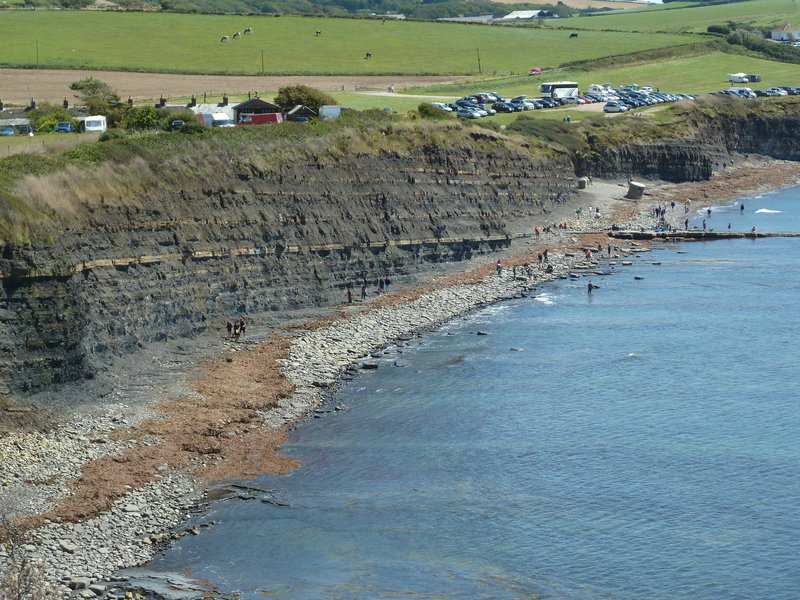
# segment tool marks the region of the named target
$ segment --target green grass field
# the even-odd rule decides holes
[[[787,22],[800,27],[800,6],[793,0],[748,0],[748,1],[709,6],[687,7],[682,3],[671,3],[638,11],[621,11],[617,14],[586,17],[575,17],[558,21],[559,26],[593,29],[612,29],[628,31],[637,31],[704,32],[710,24],[725,24],[731,20],[753,26],[779,26]]]
[[[548,28],[517,28],[441,23],[367,20],[300,17],[235,16],[71,11],[32,11],[0,10],[0,30],[4,33],[1,66],[58,68],[128,70],[134,71],[217,74],[258,74],[263,72],[273,74],[478,74],[478,53],[482,74],[524,73],[532,66],[553,67],[566,62],[697,42],[696,35],[582,32],[578,39],[570,39],[565,31]],[[221,44],[220,37],[248,28],[253,27],[254,33]],[[364,58],[366,51],[373,53],[369,61]]]
[[[708,55],[683,58],[662,62],[645,64],[622,68],[596,70],[591,72],[566,70],[550,76],[519,77],[490,81],[431,86],[407,91],[416,94],[433,94],[445,96],[461,96],[482,91],[495,91],[509,97],[524,94],[530,97],[539,97],[539,82],[546,80],[561,80],[576,81],[582,91],[586,91],[589,85],[610,82],[615,88],[631,83],[656,86],[663,91],[687,93],[706,93],[730,87],[726,74],[738,72],[756,73],[762,75],[762,82],[751,87],[758,88],[785,85],[800,85],[800,66],[733,54],[725,54],[717,52]]]

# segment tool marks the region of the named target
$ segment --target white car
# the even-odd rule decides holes
[[[771,87],[764,90],[768,92],[772,92],[776,93],[781,96],[785,96],[789,94],[788,93],[787,91],[781,88],[775,87]]]
[[[584,99],[577,97],[567,97],[563,98],[564,103],[569,104],[573,104],[582,105],[587,103]]]
[[[431,105],[438,109],[448,112],[452,112],[453,109],[445,104],[440,102],[432,102]]]
[[[620,102],[615,102],[611,101],[613,102],[608,102],[604,105],[603,110],[606,113],[617,113],[624,112],[628,111],[628,107],[624,104]]]

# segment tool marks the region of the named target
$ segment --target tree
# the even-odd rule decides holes
[[[452,118],[452,115],[448,112],[435,107],[430,103],[421,103],[418,107],[417,111],[422,118],[439,120]]]
[[[141,106],[143,107],[132,108],[125,113],[124,120],[124,125],[126,129],[152,129],[158,127],[159,120],[159,116],[155,108],[151,106]]]
[[[69,88],[80,92],[74,95],[80,103],[88,107],[91,113],[97,113],[106,114],[111,109],[119,106],[120,102],[120,98],[116,91],[108,83],[90,76],[83,79],[71,83]]]
[[[305,85],[292,85],[280,88],[274,100],[284,111],[288,111],[298,105],[303,105],[317,112],[322,105],[334,105],[338,104],[336,99],[320,91]]]
[[[34,128],[37,132],[52,132],[58,123],[64,121],[69,121],[77,128],[77,122],[63,107],[42,103],[39,107],[29,112],[28,116]]]

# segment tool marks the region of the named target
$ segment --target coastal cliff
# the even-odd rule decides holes
[[[365,283],[373,290],[379,277],[399,284],[434,270],[440,265],[507,248],[513,236],[553,221],[548,215],[575,202],[576,175],[616,178],[631,175],[677,182],[710,179],[715,166],[737,151],[795,160],[800,156],[800,117],[790,109],[750,114],[740,108],[711,115],[693,114],[692,127],[678,138],[674,126],[670,138],[621,138],[616,144],[584,127],[582,151],[525,141],[479,128],[450,124],[417,129],[380,125],[354,133],[309,137],[296,127],[297,139],[273,138],[267,148],[253,136],[232,148],[234,132],[221,132],[216,146],[173,133],[136,155],[126,146],[96,145],[106,152],[94,173],[70,165],[48,173],[43,168],[19,182],[13,192],[32,206],[57,206],[41,213],[48,226],[24,241],[6,242],[0,251],[0,394],[27,394],[63,382],[93,377],[113,357],[129,355],[146,345],[168,339],[191,338],[236,316],[342,303],[349,288],[355,298]]]
[[[182,186],[152,186],[135,196],[135,202],[93,205],[83,220],[74,221],[51,240],[4,246],[0,263],[2,290],[0,317],[0,376],[6,393],[30,392],[53,384],[92,376],[111,356],[134,352],[142,345],[167,339],[189,338],[234,316],[342,303],[349,287],[356,298],[363,284],[374,288],[379,277],[401,283],[408,275],[508,246],[510,237],[543,216],[576,186],[572,165],[564,154],[541,159],[502,147],[478,153],[472,147],[457,149],[428,146],[405,153],[352,154],[333,160],[286,164],[266,171],[251,164],[219,173],[218,177],[185,180]]]

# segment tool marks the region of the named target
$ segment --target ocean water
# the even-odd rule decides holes
[[[152,562],[151,570],[190,573],[244,599],[455,599],[794,600],[800,597],[800,390],[797,378],[800,323],[800,240],[793,237],[694,243],[649,252],[607,277],[592,279],[600,288],[587,295],[585,279],[559,281],[541,287],[533,297],[497,305],[457,321],[437,332],[394,350],[375,372],[365,373],[341,389],[333,403],[348,407],[296,427],[283,450],[304,464],[290,475],[262,477],[250,482],[289,507],[231,498],[197,519],[216,523],[198,536],[186,536]],[[709,227],[800,232],[800,187],[746,199],[744,215],[737,205],[713,207]]]

